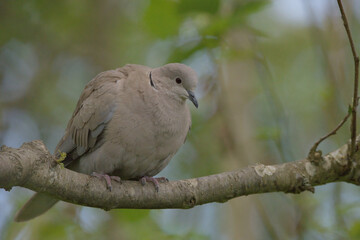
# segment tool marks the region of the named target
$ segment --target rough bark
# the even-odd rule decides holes
[[[81,205],[101,208],[107,210],[118,208],[156,209],[165,208],[189,208],[199,205],[212,202],[223,202],[236,197],[259,193],[274,192],[299,193],[306,190],[314,193],[314,186],[321,185],[337,181],[342,181],[359,184],[359,162],[360,158],[358,150],[352,161],[348,161],[348,144],[316,160],[305,159],[277,165],[267,165],[260,164],[235,171],[222,173],[214,175],[191,179],[161,183],[159,192],[156,192],[154,187],[150,182],[143,187],[138,181],[123,181],[122,184],[113,182],[113,188],[111,192],[107,190],[105,182],[100,179],[69,170],[60,166],[41,141],[35,141],[23,144],[19,149],[2,146],[0,150],[0,187],[9,191],[13,186],[19,186],[39,192],[45,192],[61,200]]]

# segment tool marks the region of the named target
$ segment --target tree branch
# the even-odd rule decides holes
[[[337,0],[337,1],[341,14],[344,25],[349,41],[354,61],[355,74],[354,77],[354,87],[353,98],[352,111],[351,132],[351,142],[350,155],[352,158],[354,154],[356,150],[355,150],[356,128],[356,113],[359,99],[358,98],[358,91],[359,69],[359,57],[357,54],[354,43],[352,37],[349,25],[347,19],[341,0]]]
[[[168,182],[160,184],[160,189],[157,193],[151,183],[143,186],[138,181],[125,181],[121,184],[114,182],[112,192],[108,191],[104,181],[97,178],[75,172],[61,167],[49,152],[41,141],[34,141],[23,145],[18,149],[11,148],[4,146],[0,148],[0,187],[9,190],[15,186],[21,186],[39,192],[45,192],[61,200],[81,205],[100,208],[107,210],[118,208],[154,209],[167,208],[190,208],[194,206],[212,202],[223,202],[236,197],[259,193],[274,192],[297,193],[307,190],[313,192],[315,186],[338,181],[344,181],[358,184],[359,168],[355,165],[349,165],[347,159],[348,146],[347,144],[323,157],[323,161],[316,165],[305,159],[282,164],[265,166],[261,164],[236,171],[223,173],[199,178]],[[354,158],[360,158],[359,154],[355,154]]]
[[[322,152],[317,150],[318,145],[323,141],[329,137],[336,134],[337,132],[343,125],[347,120],[349,117],[351,113],[351,110],[349,110],[347,115],[344,118],[337,126],[336,128],[326,135],[322,137],[316,142],[314,144],[310,150],[308,154],[308,159],[312,162],[316,164],[321,160],[322,160]],[[350,109],[350,106],[349,107]]]

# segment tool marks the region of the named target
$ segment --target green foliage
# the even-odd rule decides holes
[[[351,227],[350,227],[349,231],[349,235],[351,240],[355,240],[360,239],[360,221],[356,221],[356,223],[355,221]]]
[[[143,21],[147,29],[150,33],[156,37],[163,38],[170,37],[168,36],[174,35],[178,32],[178,28],[180,24],[180,16],[177,10],[177,4],[175,1],[161,0],[151,0],[149,7],[145,10]]]
[[[281,138],[281,134],[279,129],[274,127],[262,127],[258,128],[258,133],[257,137],[262,140],[268,140],[270,139],[275,140],[279,140]]]
[[[180,0],[178,10],[180,14],[193,13],[198,13],[202,12],[211,14],[215,14],[218,12],[220,5],[220,0]]]

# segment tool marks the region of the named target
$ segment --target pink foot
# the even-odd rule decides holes
[[[107,189],[108,187],[109,191],[112,191],[112,187],[111,180],[113,180],[117,182],[121,183],[121,178],[117,176],[110,176],[106,174],[102,174],[94,172],[90,175],[96,177],[101,179],[101,178],[105,179],[107,185]]]
[[[147,176],[142,176],[144,177],[140,178],[140,182],[143,186],[147,183],[145,182],[152,182],[154,184],[156,192],[160,191],[159,190],[159,181],[162,182],[169,182],[169,180],[167,178],[163,177],[155,178]]]

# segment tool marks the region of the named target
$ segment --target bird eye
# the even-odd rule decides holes
[[[183,81],[179,78],[176,78],[176,82],[177,84],[181,84],[182,82]]]

